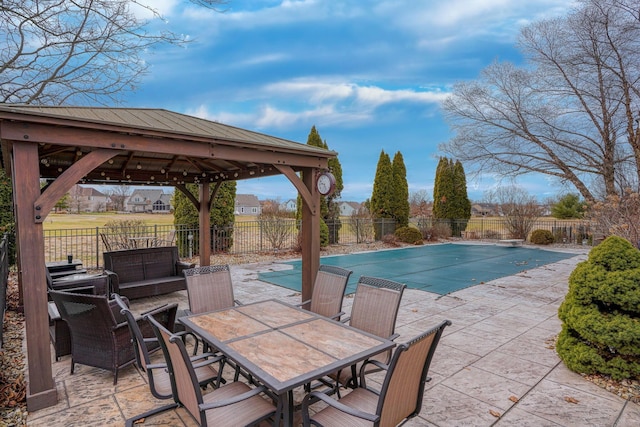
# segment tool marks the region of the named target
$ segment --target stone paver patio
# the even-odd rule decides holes
[[[598,426],[640,426],[640,406],[618,397],[566,369],[554,351],[554,339],[562,326],[557,317],[557,310],[566,293],[568,276],[578,262],[586,259],[586,250],[576,250],[573,258],[461,290],[445,296],[409,289],[405,291],[397,322],[398,342],[408,339],[446,318],[454,323],[446,330],[434,357],[420,415],[405,425],[412,426]],[[109,372],[76,364],[76,374],[69,375],[70,357],[66,356],[52,365],[60,399],[56,406],[29,413],[28,426],[122,426],[127,418],[164,403],[156,400],[150,395],[145,377],[133,367],[126,368],[120,373],[117,386],[112,386],[112,376]],[[245,303],[273,298],[297,304],[301,297],[293,291],[257,280],[257,271],[288,268],[275,262],[231,266],[236,298]],[[184,409],[176,409],[148,419],[141,426],[161,425],[180,426],[197,425]],[[139,312],[168,301],[177,301],[182,308],[188,305],[185,291],[133,303],[133,310]],[[344,310],[350,312],[352,298],[346,296]]]

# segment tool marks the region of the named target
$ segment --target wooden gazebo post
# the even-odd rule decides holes
[[[21,173],[14,173],[13,180],[17,238],[20,246],[18,263],[20,267],[18,272],[23,291],[26,335],[30,337],[38,337],[38,339],[28,339],[27,343],[29,380],[27,394],[28,407],[30,411],[57,404],[57,392],[52,374],[50,343],[48,339],[49,331],[47,312],[47,292],[46,288],[43,227],[41,222],[34,221],[37,215],[36,202],[40,196],[38,148],[36,144],[15,141],[13,144],[12,169]],[[33,268],[33,266],[43,266],[40,268]]]

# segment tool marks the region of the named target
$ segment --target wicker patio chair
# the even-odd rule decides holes
[[[119,306],[121,314],[126,318],[131,335],[137,366],[142,372],[146,373],[151,393],[155,398],[163,400],[174,397],[172,389],[169,371],[165,360],[153,362],[148,348],[150,343],[158,344],[157,337],[144,337],[139,326],[139,321],[129,309],[128,305],[118,293],[111,296]],[[209,352],[191,357],[191,362],[198,364],[194,368],[198,382],[201,387],[206,388],[209,384],[218,386],[221,377],[213,364],[220,364],[219,359]],[[172,409],[178,406],[178,402],[174,399],[172,403],[154,409],[126,420],[126,427],[133,426],[137,421],[164,411]],[[177,311],[177,303],[173,303],[142,315],[143,319],[147,316],[153,316],[157,310]]]
[[[342,307],[346,286],[352,271],[340,267],[327,265],[320,265],[314,284],[311,299],[298,304],[303,307],[308,306],[309,311],[327,317],[339,320],[344,313]]]
[[[117,384],[119,370],[135,362],[135,357],[128,325],[125,319],[120,313],[119,307],[115,300],[110,300],[105,296],[80,294],[61,291],[49,291],[61,317],[68,326],[71,338],[71,373],[73,374],[76,363],[109,370],[114,374],[114,385]],[[173,325],[175,318],[175,308],[165,306],[154,312],[154,317],[159,319],[167,326]],[[139,319],[138,323],[145,337],[152,337],[152,330],[146,322]],[[150,345],[150,349],[159,347],[155,345]]]
[[[67,290],[78,293],[88,293],[98,295],[108,295],[110,288],[110,278],[108,274],[76,274],[57,279],[53,279],[48,269],[45,267],[45,274],[48,290]]]
[[[55,290],[75,293],[95,295],[106,295],[109,288],[109,281],[106,275],[95,276],[83,274],[78,276],[88,276],[80,278],[74,278],[74,280],[60,280],[56,281],[52,280],[48,271],[45,267],[47,285],[48,291]],[[54,347],[55,358],[56,362],[61,357],[71,353],[71,338],[69,328],[66,322],[61,318],[55,302],[52,301],[49,293],[48,298],[49,334]]]
[[[349,321],[349,325],[374,335],[392,340],[399,336],[395,332],[396,320],[404,290],[407,285],[390,280],[366,276],[361,276],[357,284],[350,316],[343,321]],[[361,364],[339,371],[337,387],[341,384],[350,387],[357,387],[358,372]],[[386,364],[391,356],[391,349],[372,358]],[[378,370],[374,365],[368,365],[367,372]]]
[[[336,400],[324,393],[315,391],[305,396],[302,406],[303,425],[330,426],[363,426],[368,425],[378,427],[396,426],[418,415],[421,410],[425,384],[430,364],[443,331],[452,322],[445,320],[437,326],[407,342],[397,346],[388,365],[373,360],[367,361],[360,373],[360,385],[344,397]],[[379,392],[366,386],[366,367],[369,363],[387,372]],[[318,400],[325,402],[328,406],[311,416],[309,412],[309,405]]]
[[[179,336],[173,334],[154,319],[148,318],[157,336],[165,356],[171,374],[172,384],[177,401],[183,406],[199,425],[251,425],[256,424],[271,417],[279,421],[280,415],[280,405],[276,406],[260,395],[268,391],[263,385],[252,388],[245,383],[236,381],[223,385],[204,395],[200,389],[195,371],[183,341]]]

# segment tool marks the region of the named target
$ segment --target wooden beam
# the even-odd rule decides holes
[[[113,150],[98,149],[89,153],[72,165],[57,178],[38,198],[34,204],[34,211],[33,218],[36,223],[42,223],[58,201],[65,195],[70,188],[78,182],[91,171],[114,156],[118,155],[119,151]]]
[[[164,137],[154,137],[80,128],[75,128],[18,122],[3,122],[0,135],[2,139],[20,140],[57,145],[100,148],[168,154],[174,154],[178,153],[182,156],[205,158],[214,158],[244,162],[276,164],[324,169],[328,168],[328,158],[335,157],[335,153],[331,152],[314,154],[285,147],[266,147],[254,145],[239,146],[240,143],[208,139],[200,137],[189,140],[183,136],[172,138],[171,134]]]
[[[179,190],[186,196],[188,200],[190,200],[198,212],[200,211],[200,203],[198,199],[192,194],[184,184],[176,184],[173,186]]]
[[[313,215],[316,214],[318,202],[315,201],[313,197],[312,192],[314,189],[315,185],[312,184],[311,191],[307,186],[295,172],[291,167],[282,165],[274,165],[274,167],[284,174],[295,187],[298,191],[302,198],[304,203],[307,205]],[[314,181],[316,173],[315,169],[312,169]]]
[[[19,274],[20,285],[23,289],[25,324],[28,359],[28,371],[29,377],[27,395],[27,409],[33,411],[57,404],[57,393],[52,374],[51,353],[49,338],[48,307],[45,268],[43,227],[41,222],[34,222],[33,208],[40,195],[39,168],[38,145],[30,142],[14,141],[12,153],[14,195],[17,231],[17,239],[20,269]]]
[[[303,197],[301,231],[302,239],[302,302],[311,299],[313,289],[313,285],[319,268],[320,246],[320,214],[314,206],[319,206],[320,200],[320,196],[316,189],[315,184],[317,169],[311,168],[302,170],[302,181],[311,201],[312,207]]]
[[[210,212],[211,207],[210,198],[210,187],[208,182],[199,184],[199,197],[200,201],[199,203],[200,207],[199,214],[199,229],[200,227],[199,240],[200,266],[210,266],[210,260],[211,251]]]

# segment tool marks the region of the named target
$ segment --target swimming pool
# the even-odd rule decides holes
[[[407,284],[407,288],[418,289],[443,295],[468,287],[576,256],[572,254],[527,247],[507,247],[495,245],[487,245],[447,243],[448,244],[425,245],[398,249],[384,250],[352,254],[321,257],[320,262],[353,270],[346,290],[347,294],[354,292],[358,278],[362,275],[385,278]],[[297,260],[283,263],[293,266],[291,270],[258,273],[260,280],[301,292],[301,261]]]

